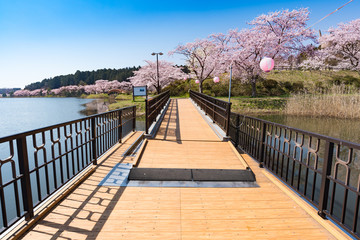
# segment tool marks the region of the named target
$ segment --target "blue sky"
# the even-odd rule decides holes
[[[153,51],[167,53],[160,58],[179,64],[185,63],[181,56],[167,56],[168,52],[174,49],[178,44],[190,42],[198,38],[204,38],[210,34],[220,32],[225,33],[230,29],[246,27],[246,22],[250,21],[260,14],[283,9],[292,9],[304,7],[308,7],[311,13],[309,24],[310,25],[348,1],[337,0],[297,1],[290,0],[266,1],[230,1],[226,0],[218,1],[209,0],[205,1],[189,0],[175,1],[108,0],[0,0],[0,87],[23,87],[27,84],[58,75],[73,73],[77,70],[94,70],[102,68],[117,68],[144,65],[144,60],[156,59],[150,55]],[[360,0],[355,0],[347,6],[314,27],[324,31],[340,22],[346,22],[360,17]]]

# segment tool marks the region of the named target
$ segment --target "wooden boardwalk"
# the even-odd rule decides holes
[[[148,187],[115,187],[99,186],[99,183],[118,162],[133,162],[133,158],[120,156],[137,137],[139,132],[129,137],[125,143],[118,145],[111,154],[99,162],[95,172],[59,204],[25,235],[23,239],[318,239],[344,239],[348,238],[330,222],[317,217],[316,211],[286,187],[266,170],[259,168],[257,163],[247,155],[235,153],[228,143],[221,142],[193,106],[189,100],[181,99],[171,101],[167,114],[155,139],[149,141],[138,166],[151,167],[224,168],[244,168],[244,160],[248,163],[255,174],[259,187],[255,188],[170,188]]]
[[[205,121],[189,100],[185,99],[173,99],[170,104],[167,112],[165,115],[159,130],[154,139],[149,140],[147,144],[143,155],[140,160],[138,167],[151,168],[194,168],[221,169],[245,169],[246,167],[244,162],[230,142],[223,142],[219,138]]]

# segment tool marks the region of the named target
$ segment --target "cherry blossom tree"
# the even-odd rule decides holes
[[[18,90],[14,92],[14,96],[17,97],[26,97],[30,96],[30,92],[31,91],[27,90],[23,89],[25,90]]]
[[[122,90],[124,92],[128,93],[132,91],[132,84],[129,82],[122,81],[119,86],[118,88]]]
[[[346,23],[339,24],[337,28],[330,28],[328,31],[329,34],[325,34],[319,39],[321,47],[320,54],[322,55],[324,62],[337,62],[337,64],[343,68],[348,68],[356,70],[360,73],[360,18]]]
[[[169,52],[169,55],[178,54],[184,55],[186,59],[188,68],[191,72],[191,77],[197,79],[199,82],[199,91],[202,92],[202,85],[204,80],[212,76],[220,65],[219,57],[221,57],[221,53],[224,48],[220,48],[210,37],[206,39],[196,40],[193,42],[178,46],[175,50]]]
[[[67,86],[63,86],[59,88],[50,90],[42,89],[36,89],[32,91],[26,90],[19,90],[14,92],[14,96],[17,97],[41,96],[45,96],[49,94],[57,96],[78,96],[83,93],[92,94],[106,93],[113,89],[120,89],[126,92],[130,92],[132,88],[131,83],[127,82],[121,82],[121,83],[116,80],[111,81],[105,80],[97,80],[95,84],[83,86],[71,85]]]
[[[262,73],[259,64],[262,58],[266,56],[274,58],[277,64],[284,62],[290,57],[304,51],[308,47],[303,44],[308,40],[316,40],[313,30],[306,28],[306,23],[309,18],[309,13],[307,9],[291,10],[287,10],[279,11],[261,15],[249,23],[251,29],[244,29],[240,31],[236,30],[230,30],[225,42],[223,34],[213,35],[213,38],[220,40],[219,42],[227,44],[221,44],[217,46],[223,51],[221,60],[224,64],[220,66],[224,66],[232,65],[234,70],[233,74],[245,82],[249,82],[252,87],[252,96],[256,97],[256,84]],[[228,72],[228,68],[222,69]]]
[[[128,78],[133,86],[142,86],[147,85],[150,90],[156,90],[158,94],[160,93],[162,88],[174,81],[177,80],[183,79],[186,75],[180,68],[175,66],[171,63],[166,61],[159,61],[159,85],[158,87],[157,72],[157,62],[148,61],[146,60],[147,65],[143,66],[138,70],[133,72],[135,76]]]

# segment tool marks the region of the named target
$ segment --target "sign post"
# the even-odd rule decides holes
[[[133,101],[135,101],[135,97],[138,96],[146,96],[146,100],[148,98],[147,95],[147,86],[133,86]]]

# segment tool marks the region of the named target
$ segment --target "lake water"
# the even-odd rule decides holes
[[[0,137],[2,137],[51,125],[73,120],[87,116],[86,115],[84,103],[85,104],[89,103],[94,100],[89,99],[73,98],[0,98]]]
[[[0,98],[0,138],[11,135],[56,124],[77,119],[91,115],[104,112],[107,110],[107,104],[103,100],[97,99],[65,98]],[[137,121],[137,130],[144,130],[144,121]]]
[[[302,116],[273,115],[261,115],[259,116],[253,116],[255,117],[273,122],[292,127],[320,134],[353,142],[360,143],[360,121],[357,119],[348,119],[326,118],[321,118]]]

